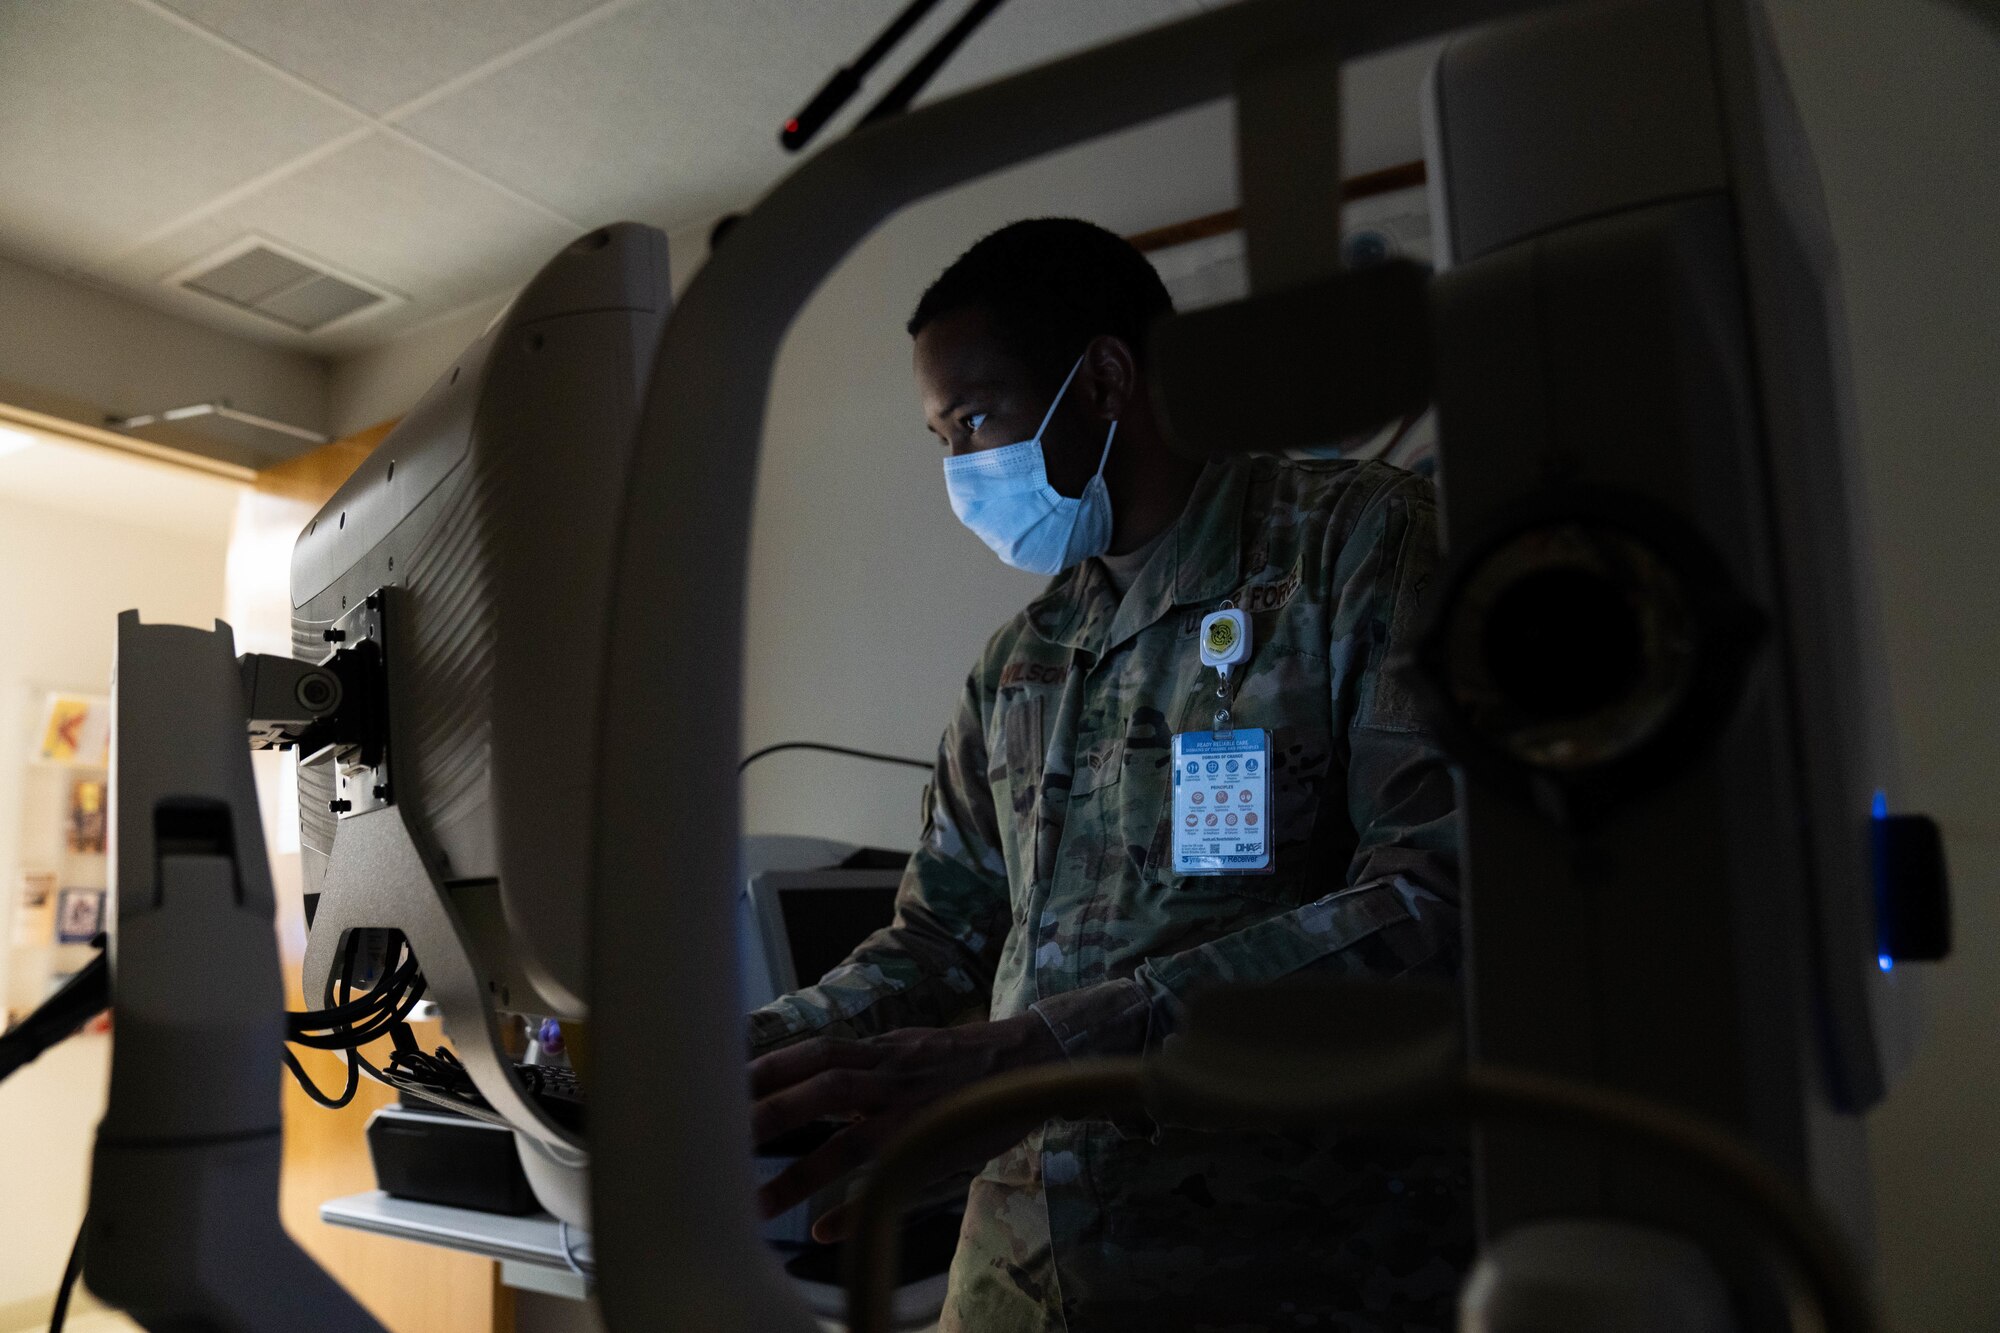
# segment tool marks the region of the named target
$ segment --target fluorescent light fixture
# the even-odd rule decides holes
[[[135,455],[241,482],[253,482],[257,474],[252,468],[148,441],[99,426],[53,416],[0,402],[0,456],[19,452],[34,444],[109,449],[125,455]]]

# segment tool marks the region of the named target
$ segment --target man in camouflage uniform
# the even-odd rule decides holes
[[[974,1079],[1035,1062],[1155,1051],[1202,988],[1313,971],[1381,978],[1453,972],[1458,954],[1454,791],[1392,653],[1407,641],[1436,546],[1433,496],[1424,480],[1377,463],[1185,462],[1168,451],[1147,399],[1139,355],[1146,324],[1171,306],[1152,268],[1123,241],[1086,223],[1044,220],[1017,224],[983,240],[932,286],[911,322],[928,420],[956,459],[1027,440],[1052,397],[1040,439],[1050,488],[1082,497],[1100,467],[1111,510],[1110,535],[994,636],[972,673],[942,744],[922,838],[900,888],[896,918],[824,979],[753,1014],[755,1128],[761,1140],[825,1115],[854,1117],[848,1128],[765,1189],[764,1207],[776,1213],[867,1160],[917,1110]],[[946,1330],[1329,1330],[1406,1333],[1453,1328],[1453,1294],[1471,1249],[1466,1155],[1456,1147],[1379,1137],[1210,1132],[1169,1125],[1049,1120],[1016,1144],[974,1145],[973,1161],[997,1152],[972,1185],[944,1319]],[[1213,726],[1218,675],[1198,662],[1197,627],[1204,613],[1232,604],[1250,613],[1254,652],[1230,677],[1234,725],[1270,730],[1274,874],[1184,878],[1172,872],[1170,737]],[[1005,557],[1011,549],[953,494],[955,508]]]

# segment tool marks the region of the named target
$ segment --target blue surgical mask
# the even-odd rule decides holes
[[[1064,497],[1048,483],[1042,437],[1083,360],[1079,356],[1032,438],[1001,447],[945,459],[943,465],[950,503],[959,520],[1011,567],[1049,576],[1109,549],[1112,533],[1112,513],[1103,473],[1117,425],[1112,422],[1098,467],[1079,498]]]

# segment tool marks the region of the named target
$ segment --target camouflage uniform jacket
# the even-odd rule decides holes
[[[1381,977],[1454,970],[1458,953],[1454,790],[1390,653],[1407,643],[1437,541],[1429,483],[1381,463],[1260,461],[1210,464],[1178,523],[1121,599],[1098,561],[1071,568],[990,640],[941,745],[921,842],[901,886],[895,920],[822,980],[753,1014],[752,1045],[762,1052],[809,1034],[854,1035],[1037,1010],[1072,1055],[1153,1051],[1199,989],[1313,969]],[[974,1181],[947,1304],[945,1330],[1257,1329],[1420,1330],[1452,1328],[1451,1297],[1471,1244],[1465,1155],[1454,1147],[1327,1136],[1210,1133],[1172,1126],[1051,1121]],[[1170,736],[1212,727],[1217,675],[1198,663],[1197,622],[1228,599],[1251,614],[1253,653],[1233,674],[1234,724],[1273,731],[1271,819],[1277,835],[1275,874],[1179,878],[1170,869]]]

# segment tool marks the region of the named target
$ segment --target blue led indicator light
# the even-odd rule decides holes
[[[1884,928],[1881,919],[1885,909],[1884,896],[1887,888],[1882,879],[1883,873],[1881,846],[1883,834],[1882,826],[1888,818],[1888,799],[1885,789],[1876,789],[1872,799],[1872,815],[1877,827],[1875,835],[1876,843],[1875,886],[1878,942],[1882,942],[1881,937]],[[1882,973],[1889,974],[1893,971],[1894,959],[1887,951],[1878,952],[1878,967]]]

